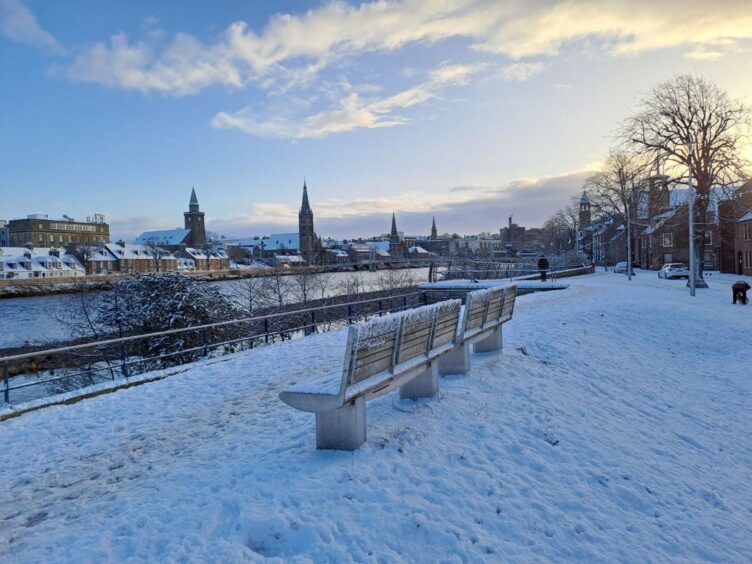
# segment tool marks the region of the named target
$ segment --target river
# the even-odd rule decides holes
[[[0,299],[0,349],[29,343],[34,344],[53,343],[70,337],[66,324],[82,298],[81,294],[59,294],[57,295],[4,299]],[[401,278],[407,282],[421,283],[428,280],[428,268],[370,272],[366,271],[329,273],[314,276],[311,299],[346,293],[344,288],[357,286],[360,291],[376,290],[383,286],[385,277]],[[238,301],[243,308],[247,306],[248,283],[243,279],[208,283],[217,286],[227,295]],[[282,277],[284,301],[289,302],[299,301],[294,277]]]

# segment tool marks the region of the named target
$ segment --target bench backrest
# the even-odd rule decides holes
[[[500,318],[500,322],[504,323],[511,320],[513,313],[516,297],[516,286],[511,286],[506,288],[503,305],[501,312]]]
[[[492,288],[479,290],[468,293],[465,301],[464,316],[461,328],[461,335],[462,339],[468,339],[486,330],[498,325],[504,298],[504,287],[494,287]]]
[[[349,332],[343,384],[346,386],[355,384],[375,375],[388,371],[394,374],[404,371],[417,364],[423,359],[427,362],[453,346],[460,317],[461,300],[450,300],[402,312],[389,315],[351,326]]]

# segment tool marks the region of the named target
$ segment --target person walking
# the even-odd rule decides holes
[[[549,268],[549,262],[545,256],[541,255],[539,259],[537,264],[540,274],[542,282],[546,282],[547,271]]]
[[[746,281],[741,280],[734,283],[732,287],[733,304],[736,304],[738,300],[740,304],[745,305],[748,303],[747,292],[751,287]]]

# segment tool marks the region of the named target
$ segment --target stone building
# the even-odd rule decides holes
[[[200,249],[205,247],[207,244],[205,225],[205,213],[200,211],[199,205],[195,190],[193,187],[189,204],[189,211],[184,212],[184,228],[190,231],[189,235],[183,242],[187,247]]]
[[[389,253],[392,259],[404,259],[406,256],[406,250],[405,245],[397,229],[395,214],[393,212],[389,241]]]
[[[66,247],[71,244],[86,245],[95,245],[102,242],[109,242],[110,235],[109,226],[104,220],[104,216],[97,214],[85,221],[77,221],[65,215],[62,219],[54,219],[42,214],[33,214],[24,219],[9,220],[7,228],[7,246],[23,247],[30,245],[37,247]]]
[[[750,276],[752,276],[752,207],[736,221],[736,226],[735,249],[736,265],[735,273]]]
[[[309,203],[306,183],[304,180],[302,201],[299,213],[299,252],[308,265],[318,264],[318,257],[320,249],[320,245],[314,229],[314,215]]]

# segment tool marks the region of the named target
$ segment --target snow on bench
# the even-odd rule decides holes
[[[461,322],[458,331],[457,345],[447,354],[443,356],[439,363],[439,373],[443,375],[448,374],[464,374],[470,369],[470,345],[472,344],[475,352],[492,352],[502,349],[502,325],[512,318],[516,296],[516,285],[503,287],[497,286],[471,292],[467,294]]]
[[[280,399],[291,407],[316,414],[316,431],[317,449],[355,450],[366,440],[365,402],[399,387],[401,397],[431,397],[438,392],[438,358],[458,345],[461,305],[461,300],[450,300],[394,314],[350,326],[348,336],[343,369],[320,375],[281,392]]]

